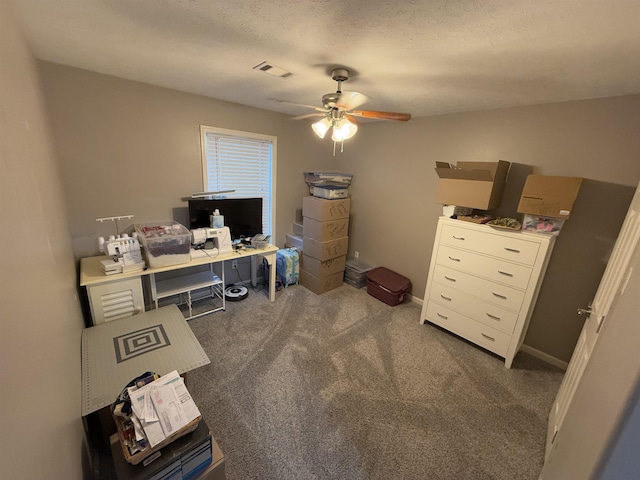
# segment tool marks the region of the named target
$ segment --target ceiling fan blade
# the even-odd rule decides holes
[[[330,110],[323,107],[313,106],[314,105],[301,104],[278,99],[270,98],[269,100],[279,103],[289,105],[307,108],[310,108],[319,111],[323,112],[327,112]]]
[[[358,92],[346,91],[341,93],[336,103],[336,107],[342,110],[351,110],[363,104],[368,100],[368,96]]]
[[[411,118],[411,114],[406,113],[390,112],[372,111],[358,110],[354,110],[347,113],[346,111],[347,115],[351,115],[366,118],[402,121],[409,121]]]
[[[324,117],[327,115],[324,113],[310,113],[312,114],[307,114],[294,117],[290,118],[293,120],[297,120],[314,117]]]

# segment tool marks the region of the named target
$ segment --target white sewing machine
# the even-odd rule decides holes
[[[140,245],[137,238],[125,237],[106,241],[102,247],[104,253],[113,258],[101,261],[102,268],[106,275],[141,270],[146,266],[142,259]]]
[[[191,230],[192,238],[192,245],[196,248],[213,249],[217,249],[219,253],[232,253],[231,235],[228,227],[222,227],[220,228],[201,228]]]

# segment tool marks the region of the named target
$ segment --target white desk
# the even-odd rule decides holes
[[[222,262],[222,269],[224,273],[224,262],[228,260],[236,260],[247,257],[252,259],[252,279],[255,285],[255,261],[258,256],[264,257],[270,266],[269,293],[270,301],[275,301],[275,261],[278,248],[272,245],[268,245],[263,249],[244,249],[225,254],[214,255],[213,250],[203,251],[192,251],[192,257],[190,262],[181,264],[162,267],[149,268],[145,270],[108,275],[104,274],[100,262],[109,257],[103,256],[81,258],[80,279],[80,285],[86,287],[91,305],[94,324],[117,319],[132,315],[144,310],[141,276],[151,275],[152,288],[156,288],[155,274]],[[157,301],[157,294],[154,289],[152,300]],[[110,311],[109,315],[104,314],[105,305]],[[224,288],[224,276],[221,284]]]

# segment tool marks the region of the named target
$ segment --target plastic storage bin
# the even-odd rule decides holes
[[[155,268],[187,263],[191,260],[190,252],[191,246],[191,235],[189,230],[178,222],[164,222],[161,223],[136,224],[135,229],[142,244],[149,267]]]
[[[349,284],[357,288],[363,288],[367,283],[367,273],[375,267],[370,265],[369,265],[359,259],[350,259],[346,261],[344,273],[344,282]]]
[[[403,302],[405,295],[411,286],[411,283],[409,279],[385,267],[377,267],[367,273],[367,293],[387,304],[391,306],[395,306]]]

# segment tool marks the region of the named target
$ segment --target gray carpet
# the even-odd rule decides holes
[[[520,351],[511,370],[505,368],[503,360],[429,324],[419,325],[420,306],[408,302],[392,308],[366,294],[366,290],[345,285],[319,296],[300,286],[291,286],[276,293],[276,303],[270,303],[264,292],[251,292],[246,300],[227,303],[227,309],[188,322],[211,360],[211,364],[188,373],[188,387],[226,457],[227,480],[262,479],[536,479],[543,463],[547,415],[564,372]]]

